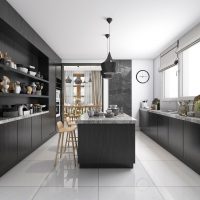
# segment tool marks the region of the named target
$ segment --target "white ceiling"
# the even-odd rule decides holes
[[[154,58],[170,43],[172,43],[193,26],[200,22],[200,0],[7,0],[20,14],[52,48],[63,60],[105,60],[107,52],[106,40],[103,34],[108,33],[108,26],[104,18],[107,17],[112,17],[113,21],[111,25],[111,51],[113,59],[148,58]]]

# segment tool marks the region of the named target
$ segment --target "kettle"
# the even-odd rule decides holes
[[[23,116],[24,114],[23,109],[28,107],[24,106],[26,105],[20,105],[18,108],[18,110],[19,116]]]

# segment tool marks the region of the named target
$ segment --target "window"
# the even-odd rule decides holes
[[[183,96],[196,96],[200,94],[200,42],[196,44],[183,52],[183,92]]]
[[[168,69],[163,72],[164,74],[164,98],[177,98],[178,96],[178,65],[175,65],[175,66]]]

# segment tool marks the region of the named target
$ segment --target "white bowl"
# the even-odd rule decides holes
[[[29,74],[33,76],[37,75],[36,74],[36,72],[30,71],[29,70]]]
[[[116,109],[117,107],[117,105],[110,105],[108,106],[112,109]]]
[[[111,111],[113,110],[109,109],[105,111],[109,114],[113,112]]]
[[[29,72],[28,71],[28,69],[27,68],[19,67],[18,68],[19,70],[25,73]]]

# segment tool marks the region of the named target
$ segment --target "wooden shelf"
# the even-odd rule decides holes
[[[22,94],[7,93],[0,93],[0,97],[21,97],[36,98],[49,98],[49,96],[43,95],[36,95]]]
[[[13,73],[15,73],[21,76],[31,78],[32,80],[36,80],[41,81],[47,83],[48,83],[50,82],[44,79],[33,76],[28,74],[16,69],[14,69],[8,66],[6,66],[2,64],[0,64],[0,69],[4,69],[2,70],[10,72]]]

